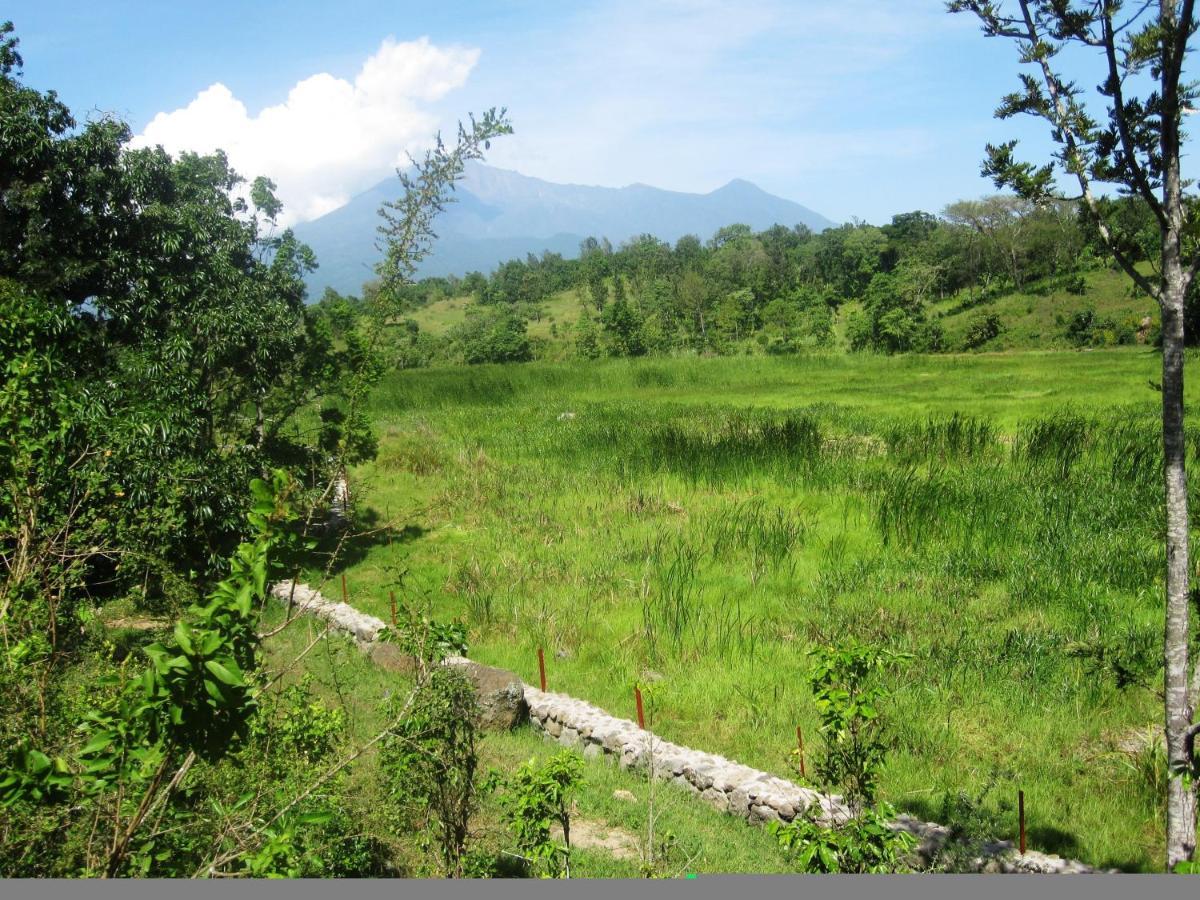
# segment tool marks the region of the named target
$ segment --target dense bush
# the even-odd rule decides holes
[[[468,364],[518,362],[525,362],[533,358],[532,348],[527,333],[525,321],[510,310],[501,307],[470,310],[465,321],[450,331],[448,339],[452,353]]]
[[[980,312],[973,315],[968,322],[967,330],[964,336],[963,342],[966,349],[978,349],[994,339],[1003,331],[1003,326],[999,315],[995,313],[984,313]]]

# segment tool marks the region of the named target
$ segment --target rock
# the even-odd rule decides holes
[[[369,656],[373,663],[388,671],[406,674],[410,674],[416,672],[416,661],[411,655],[405,654],[397,644],[379,641],[375,641],[369,649]]]
[[[589,743],[583,749],[582,754],[585,759],[593,759],[603,756],[603,750],[600,745],[593,743]]]
[[[499,730],[510,730],[527,717],[528,709],[524,696],[524,685],[514,673],[501,669],[485,665],[460,657],[448,657],[443,664],[456,666],[467,675],[474,684],[480,709],[479,726],[484,729]]]
[[[728,796],[725,793],[710,787],[701,792],[701,798],[720,812],[728,812],[729,808]]]
[[[750,822],[757,824],[761,824],[770,821],[780,821],[780,817],[776,810],[768,806],[756,804],[750,807],[748,817]]]
[[[622,789],[617,789],[612,793],[613,798],[625,802],[634,803],[638,802],[636,796],[630,791]]]

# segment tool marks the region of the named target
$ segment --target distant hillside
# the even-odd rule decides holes
[[[772,195],[744,180],[735,180],[707,194],[675,192],[638,184],[617,188],[557,184],[480,164],[471,164],[456,191],[457,202],[450,204],[435,224],[439,237],[434,252],[419,269],[422,276],[462,274],[476,269],[486,274],[503,261],[549,250],[568,256],[577,255],[580,243],[586,236],[606,237],[614,244],[645,232],[671,242],[688,233],[707,239],[720,227],[741,222],[759,231],[779,223],[790,227],[800,223],[817,232],[835,224],[802,205]],[[308,279],[310,296],[317,298],[327,285],[345,293],[357,293],[379,257],[375,246],[379,204],[398,196],[398,180],[392,176],[351,200],[347,205],[295,229],[299,238],[313,247],[321,267]]]

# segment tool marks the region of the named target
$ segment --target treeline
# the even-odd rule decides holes
[[[561,291],[577,290],[585,309],[569,333],[555,322],[554,330],[580,357],[629,356],[686,351],[723,354],[741,352],[791,353],[833,346],[835,314],[846,306],[844,340],[849,350],[894,353],[969,349],[984,346],[1002,332],[1004,325],[994,313],[978,311],[957,346],[950,346],[931,302],[957,296],[956,310],[978,306],[1005,293],[1052,286],[1083,294],[1085,270],[1107,264],[1092,226],[1074,203],[1034,204],[1016,197],[997,196],[952,204],[939,215],[918,211],[896,215],[883,227],[857,222],[815,234],[805,227],[775,226],[759,233],[738,223],[721,229],[706,242],[690,234],[671,244],[645,234],[613,247],[607,239],[587,238],[575,260],[550,252],[506,262],[488,276],[473,271],[464,277],[428,278],[406,288],[406,307],[417,309],[446,298],[470,295],[475,303],[466,322],[438,338],[421,332],[411,320],[404,324],[398,360],[403,367],[436,361],[499,362],[530,359],[544,350],[527,336],[527,324],[544,316],[543,302]],[[1107,215],[1121,222],[1122,234],[1152,233],[1146,211],[1134,200],[1106,201]],[[352,309],[354,301],[328,292],[321,305],[330,311]],[[1096,335],[1119,331],[1113,323],[1101,322]]]

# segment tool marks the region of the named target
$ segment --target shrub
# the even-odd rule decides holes
[[[785,825],[773,821],[769,827],[781,846],[800,871],[808,873],[841,874],[846,873],[894,873],[908,870],[906,857],[915,845],[915,838],[906,831],[896,831],[888,824],[896,812],[885,804],[877,808],[865,809],[845,824],[834,828],[823,827],[808,816],[800,816]]]
[[[823,749],[816,761],[816,773],[828,786],[838,785],[844,790],[846,802],[855,814],[874,803],[879,776],[886,756],[883,722],[878,707],[890,694],[878,681],[877,674],[889,666],[908,657],[850,639],[838,645],[816,647],[810,653],[816,662],[810,674],[810,683],[821,722],[820,731],[824,741]]]
[[[394,799],[409,819],[416,819],[424,812],[433,820],[435,836],[439,844],[444,874],[448,877],[461,877],[471,818],[478,806],[477,765],[477,701],[473,685],[465,674],[454,667],[436,665],[426,681],[417,688],[409,712],[400,718],[381,744],[380,761]]]
[[[570,877],[570,807],[573,795],[582,779],[582,759],[572,751],[561,751],[539,766],[531,759],[507,779],[493,772],[489,786],[501,791],[498,798],[506,820],[516,842],[516,850],[526,861],[531,871],[546,877]],[[551,829],[553,824],[559,824],[564,841],[560,844],[552,839]]]
[[[471,310],[465,321],[450,331],[449,338],[458,355],[468,364],[519,362],[528,361],[533,358],[533,350],[527,334],[525,321],[508,308],[499,306]]]
[[[967,329],[964,339],[964,348],[969,349],[977,349],[994,339],[1002,332],[1003,328],[999,315],[991,311],[991,313],[977,313],[969,320]]]

